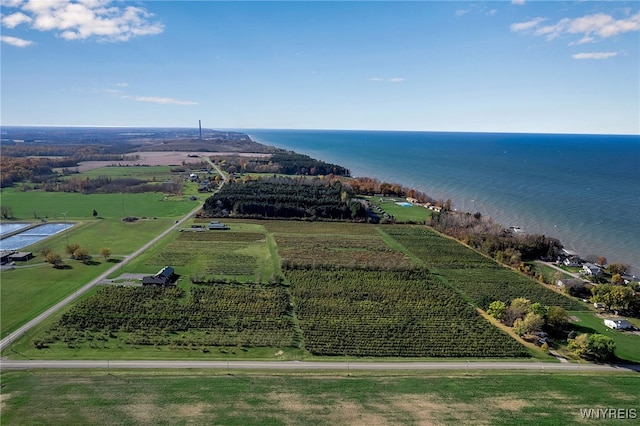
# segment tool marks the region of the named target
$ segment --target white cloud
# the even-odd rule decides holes
[[[33,42],[31,41],[15,37],[9,36],[0,36],[0,41],[16,47],[27,47],[33,44]]]
[[[370,81],[381,82],[391,82],[393,83],[406,81],[404,77],[380,78],[382,77],[373,77],[369,79]]]
[[[592,52],[590,53],[578,53],[571,56],[575,59],[606,59],[608,58],[617,56],[619,54],[616,52]]]
[[[162,33],[165,27],[160,23],[151,21],[153,15],[147,12],[144,8],[135,6],[123,6],[119,1],[112,6],[112,0],[28,0],[24,2],[12,2],[13,7],[19,7],[20,11],[2,18],[2,24],[8,28],[12,28],[22,23],[29,23],[31,28],[41,31],[56,31],[58,36],[67,40],[73,40],[96,39],[100,41],[126,41],[133,37],[145,35],[152,35]]]
[[[149,96],[143,96],[123,95],[122,98],[125,99],[136,100],[134,101],[162,104],[188,105],[198,105],[198,102],[177,100],[172,98],[159,97]]]
[[[114,86],[119,87],[127,87],[128,85],[128,83],[124,82],[118,82],[120,83],[115,83]]]
[[[518,5],[523,5],[525,4],[525,0],[512,0],[511,3],[511,4]]]
[[[23,23],[28,23],[32,22],[32,18],[26,15],[21,12],[17,12],[9,15],[2,16],[1,20],[2,26],[12,29],[19,25]]]
[[[520,31],[525,31],[530,30],[538,26],[538,25],[546,20],[546,18],[538,17],[537,17],[528,21],[512,24],[510,27],[511,31],[517,32]]]
[[[472,9],[458,9],[460,10],[456,10],[455,15],[458,16],[462,16],[470,12],[471,12]]]
[[[539,36],[543,36],[548,40],[552,40],[566,34],[572,35],[575,34],[582,35],[581,40],[573,44],[581,44],[595,41],[599,38],[606,38],[618,35],[627,32],[640,31],[640,12],[627,18],[620,19],[616,19],[609,15],[601,13],[589,15],[577,18],[564,18],[551,25],[541,26],[538,25],[545,20],[542,18],[536,18],[527,22],[512,24],[510,27],[512,31],[522,31],[531,30],[535,28],[534,35]]]

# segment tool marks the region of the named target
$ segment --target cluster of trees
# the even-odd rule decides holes
[[[233,181],[226,185],[217,193],[205,201],[203,209],[207,215],[216,217],[231,215],[239,217],[296,218],[346,220],[364,220],[366,216],[366,210],[362,203],[352,200],[353,193],[338,181],[329,182],[319,179],[297,178],[263,178],[256,180],[248,180],[243,182]]]
[[[50,192],[75,192],[87,194],[100,193],[132,193],[155,192],[160,192],[176,194],[181,192],[183,186],[182,182],[168,182],[158,183],[132,178],[119,178],[113,179],[106,176],[100,176],[92,179],[88,177],[84,179],[72,178],[65,180],[56,179],[46,182],[43,186],[44,190]]]
[[[92,259],[92,258],[87,249],[76,243],[71,243],[65,247],[65,252],[69,257],[71,259],[80,261],[84,263],[89,263]],[[43,248],[40,252],[40,254],[46,262],[50,264],[57,269],[62,267],[64,263],[62,256],[58,253],[53,252],[50,248]],[[107,262],[113,253],[110,248],[105,247],[100,250],[100,254]]]
[[[453,208],[451,200],[435,199],[422,192],[401,185],[397,183],[392,183],[381,181],[377,179],[366,177],[351,178],[347,183],[356,194],[372,196],[378,194],[388,197],[409,197],[414,198],[421,203],[429,203],[441,207],[447,211]]]
[[[640,317],[640,297],[631,287],[623,285],[603,284],[591,287],[592,294],[590,301],[594,303],[602,303],[607,310],[617,310],[629,316]]]
[[[600,334],[593,334],[583,333],[572,339],[568,339],[568,349],[578,356],[585,359],[597,361],[606,361],[614,359],[614,353],[616,346],[615,341],[610,337]]]
[[[508,304],[502,301],[495,301],[490,304],[487,313],[492,317],[497,319],[509,327],[513,327],[513,331],[520,336],[537,332],[544,330],[550,333],[558,335],[563,333],[568,323],[568,316],[565,309],[559,306],[543,306],[538,302],[533,303],[528,299],[520,297],[514,299]]]
[[[341,166],[314,159],[306,155],[296,153],[292,151],[277,151],[269,157],[255,157],[251,158],[236,156],[226,157],[222,160],[219,158],[217,159],[221,167],[226,171],[230,173],[267,173],[293,175],[324,176],[326,175],[343,176],[350,176],[349,170]]]
[[[109,153],[105,147],[96,146],[66,145],[41,146],[37,145],[3,146],[0,161],[1,174],[0,187],[8,187],[18,182],[27,182],[40,183],[60,175],[53,169],[58,168],[66,169],[76,167],[80,161],[118,161],[136,159],[139,155],[132,155],[126,156],[120,153]],[[53,156],[51,157],[37,157],[39,156]]]
[[[488,255],[502,263],[517,267],[522,260],[536,259],[545,256],[555,258],[562,248],[561,242],[557,239],[538,234],[521,234],[509,232],[500,225],[495,223],[489,218],[482,217],[479,213],[474,214],[443,211],[432,215],[430,223],[433,228],[462,242]]]

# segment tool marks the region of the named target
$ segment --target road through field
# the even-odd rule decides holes
[[[106,271],[76,291],[72,294],[53,306],[5,337],[0,342],[0,351],[4,350],[10,344],[29,330],[57,311],[63,308],[109,276],[145,251],[163,237],[178,227],[185,221],[197,212],[203,206],[199,205],[167,229],[137,250],[133,253],[125,257],[122,261]]]
[[[253,370],[326,371],[334,370],[349,371],[361,370],[373,371],[408,370],[463,370],[467,371],[488,370],[525,370],[543,372],[564,371],[578,371],[627,372],[631,371],[640,372],[640,365],[571,364],[563,363],[517,362],[380,362],[352,362],[344,361],[340,362],[288,361],[188,361],[110,360],[51,360],[47,361],[39,360],[0,360],[0,369],[5,370],[40,369],[199,369],[232,370]]]

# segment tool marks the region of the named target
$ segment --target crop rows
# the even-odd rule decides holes
[[[231,242],[227,241],[221,242],[202,240],[176,240],[171,243],[162,251],[148,261],[154,265],[191,266],[196,270],[209,274],[232,275],[251,275],[255,273],[258,267],[258,257],[241,252],[252,245],[248,241]],[[251,234],[255,236],[260,234]]]
[[[223,242],[248,243],[260,242],[265,240],[265,235],[261,233],[251,232],[232,232],[227,230],[220,231],[186,232],[181,232],[175,241],[213,242],[211,243]]]
[[[285,234],[292,233],[296,234],[315,235],[319,234],[324,235],[336,235],[336,236],[348,234],[349,235],[376,236],[377,232],[375,228],[367,224],[352,223],[346,222],[318,222],[304,221],[282,220],[272,220],[268,221],[263,221],[255,222],[265,227],[269,232]]]
[[[486,310],[492,301],[499,300],[507,302],[518,297],[524,297],[547,306],[555,305],[574,310],[581,308],[572,300],[544,287],[533,280],[499,265],[495,261],[491,260],[451,239],[443,237],[425,227],[416,227],[404,226],[384,229],[386,232],[412,252],[430,268],[436,269],[446,282],[463,292],[481,308]]]
[[[176,332],[207,331],[206,335],[201,333],[195,343],[222,346],[230,344],[248,346],[292,346],[293,332],[289,316],[290,304],[286,291],[280,287],[256,285],[221,284],[204,288],[192,288],[188,294],[178,288],[126,287],[111,286],[103,288],[94,296],[78,304],[62,316],[54,331],[55,338],[62,339],[70,332],[85,331],[100,333],[126,332],[130,342],[138,344],[187,344]]]
[[[330,236],[312,235],[276,235],[275,239],[278,245],[278,252],[282,259],[283,266],[297,268],[320,267],[330,265],[334,267],[369,268],[393,269],[402,268],[409,269],[415,267],[413,261],[405,255],[388,247],[384,241],[377,236],[370,236],[338,235]]]
[[[459,295],[430,277],[426,271],[385,272],[381,271],[348,271],[291,270],[286,274],[291,283],[291,290],[300,326],[303,332],[306,350],[318,355],[384,356],[413,357],[514,357],[527,356],[527,352],[516,342],[481,318],[473,308],[462,300]]]
[[[492,269],[499,268],[496,262],[464,246],[458,242],[449,238],[443,237],[429,229],[419,226],[393,226],[395,227],[384,228],[385,232],[403,245],[419,258],[424,261],[428,268],[433,269],[443,268],[450,269],[462,269],[477,268]]]
[[[578,303],[571,299],[546,288],[534,281],[505,268],[488,272],[482,269],[472,270],[438,270],[441,274],[445,276],[449,282],[468,296],[481,308],[486,310],[491,302],[497,300],[507,302],[519,297],[524,297],[534,302],[540,303],[544,306],[561,306],[568,310],[579,310],[583,309]]]

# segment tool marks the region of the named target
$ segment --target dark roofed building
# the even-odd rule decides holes
[[[27,261],[33,258],[34,257],[32,253],[33,252],[17,252],[10,255],[9,256],[9,260],[12,261]]]
[[[170,266],[166,266],[154,275],[148,276],[143,277],[142,282],[143,285],[157,285],[166,286],[175,285],[175,273],[174,269]]]

